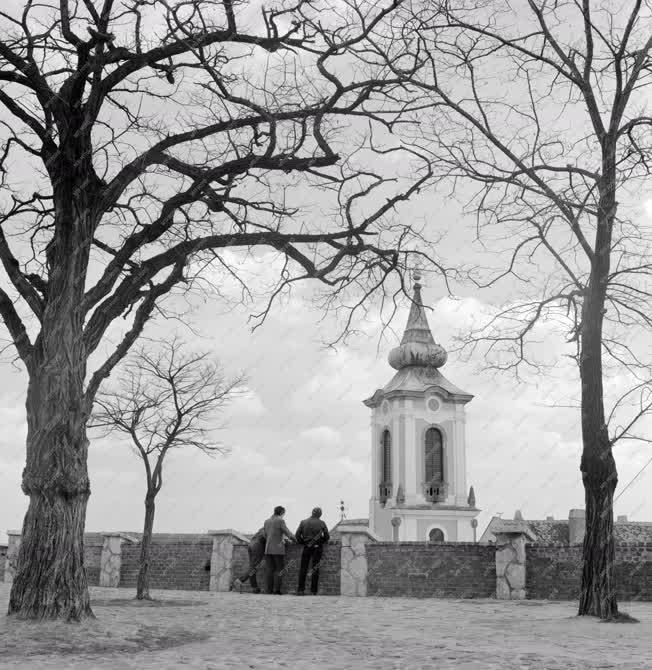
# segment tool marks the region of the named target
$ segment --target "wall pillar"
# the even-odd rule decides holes
[[[233,546],[239,544],[248,544],[249,540],[243,535],[232,529],[208,531],[213,537],[213,545],[211,557],[209,591],[224,592],[229,591],[234,578],[232,569],[233,559]]]
[[[120,583],[121,573],[121,549],[123,542],[137,543],[139,539],[120,533],[105,533],[102,550],[100,558],[100,565],[99,586],[104,587],[118,587]]]
[[[345,596],[367,596],[367,576],[368,570],[366,552],[366,544],[379,541],[379,537],[370,530],[354,526],[342,525],[338,527],[338,532],[341,536],[340,595]]]
[[[569,530],[569,544],[574,545],[581,544],[583,543],[586,530],[585,509],[570,509],[569,514],[568,528]]]
[[[505,520],[496,526],[494,532],[496,539],[496,552],[495,556],[496,574],[496,598],[503,600],[520,600],[525,599],[526,569],[526,542],[536,540],[535,536],[524,521],[511,521]]]
[[[4,583],[12,583],[16,570],[16,564],[22,536],[22,531],[12,530],[7,531],[8,539],[7,553],[6,555],[4,571]]]

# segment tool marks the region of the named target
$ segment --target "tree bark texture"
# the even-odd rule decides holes
[[[28,429],[26,466],[23,473],[23,490],[30,500],[23,526],[16,573],[12,586],[8,613],[29,619],[60,618],[79,620],[92,615],[84,566],[84,549],[83,538],[87,502],[91,492],[87,469],[88,440],[86,434],[86,413],[83,403],[82,386],[85,364],[64,346],[60,346],[60,355],[42,363],[29,381],[26,404]],[[63,360],[70,352],[77,362]]]
[[[149,589],[150,573],[150,564],[151,546],[153,527],[155,512],[155,497],[152,493],[148,492],[145,499],[145,515],[144,526],[139,563],[139,570],[137,580],[137,593],[136,598],[139,600],[146,599],[150,599]]]

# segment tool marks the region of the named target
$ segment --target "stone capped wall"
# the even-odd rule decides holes
[[[332,540],[324,549],[320,568],[319,593],[325,595],[340,595],[340,587],[341,544]],[[302,547],[298,545],[289,545],[286,549],[286,573],[283,578],[282,587],[282,593],[294,593],[297,588]],[[237,544],[233,550],[233,578],[241,576],[248,568],[248,559],[247,544]],[[257,572],[257,578],[260,588],[265,592],[265,571],[264,567]],[[308,576],[306,583],[306,593],[310,589]],[[249,582],[242,591],[250,591]]]
[[[154,589],[209,590],[210,572],[210,564],[213,542],[211,537],[204,534],[154,534],[151,547],[150,588]],[[136,587],[138,563],[141,548],[140,544],[133,544],[125,542],[122,546],[121,570],[119,587]]]
[[[433,597],[452,598],[473,598],[494,597],[496,588],[495,546],[470,543],[444,543],[430,544],[422,542],[402,542],[398,543],[381,542],[366,544],[366,550],[368,567],[367,596]]]
[[[578,600],[579,596],[582,564],[582,546],[527,544],[526,597],[530,599]],[[617,598],[624,601],[633,600],[652,600],[652,543],[631,543],[616,545],[616,559],[615,574]]]

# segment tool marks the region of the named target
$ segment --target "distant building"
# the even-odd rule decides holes
[[[439,370],[447,361],[447,351],[433,339],[422,301],[420,277],[415,273],[413,302],[401,344],[389,353],[388,362],[397,372],[389,383],[363,402],[372,410],[371,447],[372,486],[368,527],[382,539],[408,541],[474,541],[475,516],[481,511],[475,507],[475,493],[466,487],[465,405],[474,397],[452,384]]]
[[[582,544],[585,533],[585,509],[572,509],[569,513],[569,519],[555,520],[552,516],[544,520],[534,520],[524,519],[518,510],[513,518],[522,518],[536,539],[532,542],[543,544],[563,544],[567,545]],[[614,524],[614,534],[616,543],[639,543],[652,542],[652,522],[629,522],[626,516],[618,516]],[[493,516],[479,540],[483,544],[489,544],[496,541],[492,530],[502,521],[499,517]]]

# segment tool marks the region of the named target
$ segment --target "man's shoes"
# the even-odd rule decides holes
[[[260,594],[261,592],[262,591],[258,588],[252,590],[252,593],[256,594]]]
[[[274,591],[274,595],[283,595],[283,593],[279,591],[275,592]]]
[[[304,591],[297,591],[296,594],[298,596],[303,596],[305,595]]]
[[[239,578],[236,578],[231,585],[230,589],[228,590],[240,592],[241,594],[242,590],[243,584]]]
[[[316,596],[319,594],[316,592],[311,592],[311,595]]]

